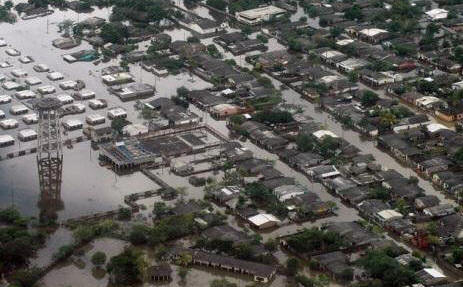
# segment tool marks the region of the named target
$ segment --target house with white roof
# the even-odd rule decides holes
[[[248,220],[252,225],[258,229],[265,229],[277,226],[282,222],[272,214],[261,213],[254,216],[249,217]]]
[[[0,147],[4,147],[9,146],[14,144],[14,138],[12,136],[8,135],[0,135]]]
[[[435,8],[426,12],[425,13],[428,19],[433,21],[437,20],[446,19],[448,15],[448,11],[444,9],[439,8]]]

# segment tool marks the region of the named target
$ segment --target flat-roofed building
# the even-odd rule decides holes
[[[277,226],[282,222],[272,214],[268,214],[262,213],[263,214],[258,214],[254,216],[249,217],[248,220],[253,226],[259,229],[265,229]]]
[[[31,129],[25,129],[20,131],[19,130],[18,136],[19,140],[24,142],[29,141],[31,141],[37,139],[37,133],[35,130]]]
[[[15,141],[13,137],[9,135],[0,135],[0,147],[4,147],[13,145]]]
[[[94,110],[105,108],[107,105],[106,101],[98,99],[91,99],[93,100],[89,100],[88,104],[90,105],[88,106]]]
[[[27,107],[21,104],[17,105],[14,105],[10,107],[10,113],[14,115],[24,114],[28,112],[30,110]]]
[[[107,112],[107,114],[110,119],[121,118],[125,118],[127,117],[127,113],[124,109],[120,108],[113,108]]]
[[[25,81],[27,84],[32,86],[35,85],[41,84],[43,82],[37,77],[30,77],[25,80]]]
[[[37,96],[36,93],[30,90],[24,90],[15,93],[16,98],[20,100],[27,99],[31,99],[36,97]]]
[[[7,95],[0,95],[0,104],[3,104],[10,103],[12,99],[11,96]]]
[[[260,7],[235,13],[237,20],[243,23],[251,25],[255,25],[265,21],[268,21],[274,17],[278,18],[285,14],[287,11],[272,5],[264,7]]]
[[[65,94],[61,94],[56,97],[59,101],[60,101],[62,105],[69,104],[73,103],[74,99],[69,95]]]
[[[106,121],[104,116],[97,114],[91,114],[86,117],[86,122],[90,125],[96,125],[105,123],[105,121]]]
[[[63,126],[65,129],[70,131],[73,130],[81,129],[83,126],[82,122],[78,120],[74,119],[70,119],[63,122]]]
[[[38,122],[38,115],[34,113],[26,115],[25,114],[22,118],[23,122],[27,124],[34,124]]]
[[[54,86],[48,85],[44,85],[46,86],[42,86],[37,89],[37,90],[41,95],[50,94],[54,93],[56,90]]]
[[[0,122],[0,126],[4,129],[13,129],[17,127],[18,125],[18,121],[14,119],[6,119],[1,121]]]

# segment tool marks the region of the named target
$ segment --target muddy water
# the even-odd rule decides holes
[[[80,63],[68,64],[62,60],[61,55],[89,47],[84,41],[81,46],[64,52],[51,46],[51,41],[59,37],[57,24],[64,19],[71,19],[77,21],[93,16],[108,17],[110,9],[101,9],[88,14],[78,14],[71,11],[58,11],[46,18],[41,18],[25,21],[20,20],[14,25],[0,24],[0,36],[8,42],[9,46],[20,50],[22,54],[32,56],[36,63],[43,63],[47,65],[53,70],[61,72],[66,80],[77,79],[83,80],[86,84],[87,88],[96,92],[97,98],[105,99],[108,103],[108,107],[122,107],[128,111],[128,120],[137,123],[143,122],[134,106],[134,102],[123,103],[116,97],[108,93],[100,78],[99,72],[102,68],[117,63],[114,61],[103,65],[95,66],[91,63]],[[121,204],[123,196],[127,194],[149,190],[155,187],[146,177],[139,173],[126,176],[116,176],[110,171],[98,165],[97,152],[92,152],[88,143],[76,144],[72,150],[64,149],[64,159],[62,193],[63,209],[57,212],[60,218],[68,218],[116,208]],[[35,155],[0,162],[0,208],[14,204],[28,215],[37,216],[38,212],[37,202],[39,195],[39,188]],[[189,88],[205,88],[212,85],[188,73],[183,73],[162,78],[157,77],[143,70],[137,65],[130,65],[131,71],[138,81],[155,85],[157,90],[156,96],[169,97],[175,94],[178,87],[185,86]],[[0,70],[1,73],[9,74],[10,70],[20,68],[28,71],[30,75],[37,76],[46,84],[50,84],[43,74],[35,73],[32,69],[32,64],[20,64],[16,58],[7,57],[4,51],[7,48],[0,48],[0,60],[9,60],[16,66],[6,70]],[[14,146],[0,149],[0,154],[3,158],[8,152],[36,146],[36,142],[21,143],[17,140]],[[0,106],[6,113],[8,118],[16,118],[20,123],[20,127],[14,130],[0,131],[0,134],[10,134],[15,137],[18,131],[24,127],[35,129],[35,126],[23,126],[20,116],[16,117],[8,113],[9,106]],[[87,111],[82,114],[66,116],[63,120],[74,118],[85,122],[85,116],[91,113],[106,115],[107,109],[94,111],[87,107]],[[173,30],[169,32],[175,37],[183,37],[184,30]],[[64,138],[81,135],[81,130],[68,133]],[[1,89],[0,94],[13,94]],[[57,88],[57,94],[64,92]]]
[[[154,189],[155,185],[141,173],[136,173],[129,175],[117,176],[110,170],[99,166],[97,152],[91,151],[89,142],[75,145],[73,149],[64,151],[64,160],[61,195],[64,205],[63,209],[58,211],[59,217],[63,219],[117,208],[123,201],[123,197],[128,194]],[[37,202],[39,197],[39,188],[35,156],[28,156],[0,163],[0,208],[8,206],[12,203],[27,215],[37,216],[38,210]]]
[[[71,244],[73,241],[72,233],[70,230],[63,228],[58,228],[54,233],[50,234],[45,243],[44,247],[39,250],[38,251],[35,258],[30,261],[30,266],[35,266],[41,268],[45,267],[49,265],[53,262],[53,255],[58,251],[60,247],[67,244]]]

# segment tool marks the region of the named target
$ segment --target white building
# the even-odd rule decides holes
[[[36,97],[36,93],[30,90],[24,90],[15,93],[16,98],[20,100],[27,99],[35,98]]]
[[[429,133],[431,133],[431,134],[443,129],[445,129],[449,130],[449,128],[441,124],[437,123],[432,123],[428,125],[427,124],[426,128]]]
[[[147,134],[149,130],[147,126],[140,124],[132,124],[124,126],[123,130],[123,134],[125,135],[132,136],[142,135],[143,134]]]
[[[273,227],[278,226],[281,222],[280,220],[271,214],[259,214],[248,218],[248,221],[255,227],[259,229],[264,229]]]
[[[64,77],[62,73],[54,71],[56,72],[52,72],[48,73],[47,78],[50,80],[55,81],[64,79]]]
[[[18,137],[20,141],[22,141],[26,142],[27,141],[31,141],[37,139],[37,133],[35,130],[31,129],[25,129],[20,131],[19,130]]]
[[[13,137],[9,135],[0,135],[0,147],[4,147],[8,146],[13,145],[15,141]]]
[[[4,62],[0,62],[0,68],[8,68],[13,66],[10,62],[6,61],[2,61]]]
[[[108,105],[106,103],[101,100],[97,99],[93,99],[88,102],[89,103],[89,107],[95,110],[98,109],[104,108]]]
[[[10,49],[4,50],[6,51],[4,52],[10,56],[18,56],[22,54],[17,50],[12,48],[8,48]]]
[[[11,74],[16,77],[26,77],[28,75],[27,71],[25,71],[21,69],[16,69],[12,71],[11,70]]]
[[[127,117],[127,113],[124,109],[120,108],[115,108],[108,110],[107,115],[110,119],[121,118],[125,118]]]
[[[319,140],[323,140],[326,136],[329,136],[334,138],[338,138],[338,136],[331,131],[327,130],[319,130],[311,134]]]
[[[281,203],[282,202],[283,202],[297,196],[304,194],[306,191],[303,187],[296,185],[284,185],[278,187],[274,189],[274,193]]]
[[[20,87],[20,84],[16,82],[12,81],[6,81],[4,82],[3,82],[2,86],[4,89],[9,91],[12,90],[16,89]]]
[[[48,66],[44,64],[37,64],[39,65],[34,65],[33,70],[37,72],[48,72],[50,70]]]
[[[67,80],[69,81],[64,81],[60,83],[59,82],[59,87],[64,90],[73,89],[76,87],[77,87],[77,82],[72,80]]]
[[[388,210],[383,210],[377,213],[376,217],[377,217],[380,222],[385,222],[389,220],[403,218],[403,215],[400,213],[396,211],[391,209],[386,209]]]
[[[18,121],[14,119],[6,119],[1,121],[0,122],[0,126],[4,129],[13,129],[17,127],[18,125]]]
[[[102,80],[105,84],[110,85],[118,85],[131,82],[134,81],[134,77],[129,73],[125,72],[121,72],[121,73],[107,75],[103,75],[102,78]]]
[[[255,25],[265,21],[269,20],[273,17],[279,17],[285,14],[286,10],[277,7],[272,5],[271,5],[269,6],[257,8],[234,13],[237,20],[243,23],[251,25]]]
[[[81,129],[83,126],[82,122],[78,120],[74,119],[69,119],[63,122],[63,127],[67,130],[74,130]]]
[[[436,97],[430,96],[424,96],[420,98],[415,100],[416,104],[418,107],[422,107],[427,109],[431,108],[435,105],[444,101]]]
[[[437,20],[446,19],[448,15],[448,11],[444,9],[438,8],[425,12],[425,13],[428,18],[433,21]]]
[[[54,86],[48,85],[44,85],[46,86],[42,86],[37,89],[38,92],[43,95],[47,94],[51,94],[55,92],[56,90]]]
[[[60,101],[62,105],[69,104],[73,103],[74,99],[69,95],[65,94],[61,94],[56,97],[59,101]]]
[[[25,124],[34,124],[38,122],[38,115],[34,113],[30,114],[28,114],[23,116],[22,119]]]
[[[85,100],[94,98],[96,94],[92,91],[87,89],[85,89],[75,94],[80,100]]]
[[[25,56],[20,58],[19,57],[19,61],[24,64],[32,63],[35,60],[31,59],[33,58],[29,56]]]
[[[71,106],[75,113],[81,113],[85,112],[86,108],[86,106],[84,104],[80,103],[75,103],[71,105]]]
[[[30,110],[27,107],[21,104],[17,105],[14,105],[10,107],[10,113],[14,115],[24,114],[28,112]]]
[[[91,114],[86,117],[86,122],[90,125],[96,125],[105,123],[105,117],[101,115],[97,114]]]
[[[32,86],[35,85],[41,84],[43,82],[37,77],[28,77],[25,81],[27,84]]]
[[[11,96],[7,95],[0,95],[0,104],[3,104],[10,103],[12,99]]]

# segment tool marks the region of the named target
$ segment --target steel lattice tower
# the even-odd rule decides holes
[[[62,208],[61,193],[62,169],[63,160],[59,111],[61,104],[56,98],[41,98],[36,105],[36,109],[38,113],[38,132],[37,162],[40,188],[40,194],[39,207],[41,211],[40,216],[40,221],[54,221],[57,217],[57,211]]]

